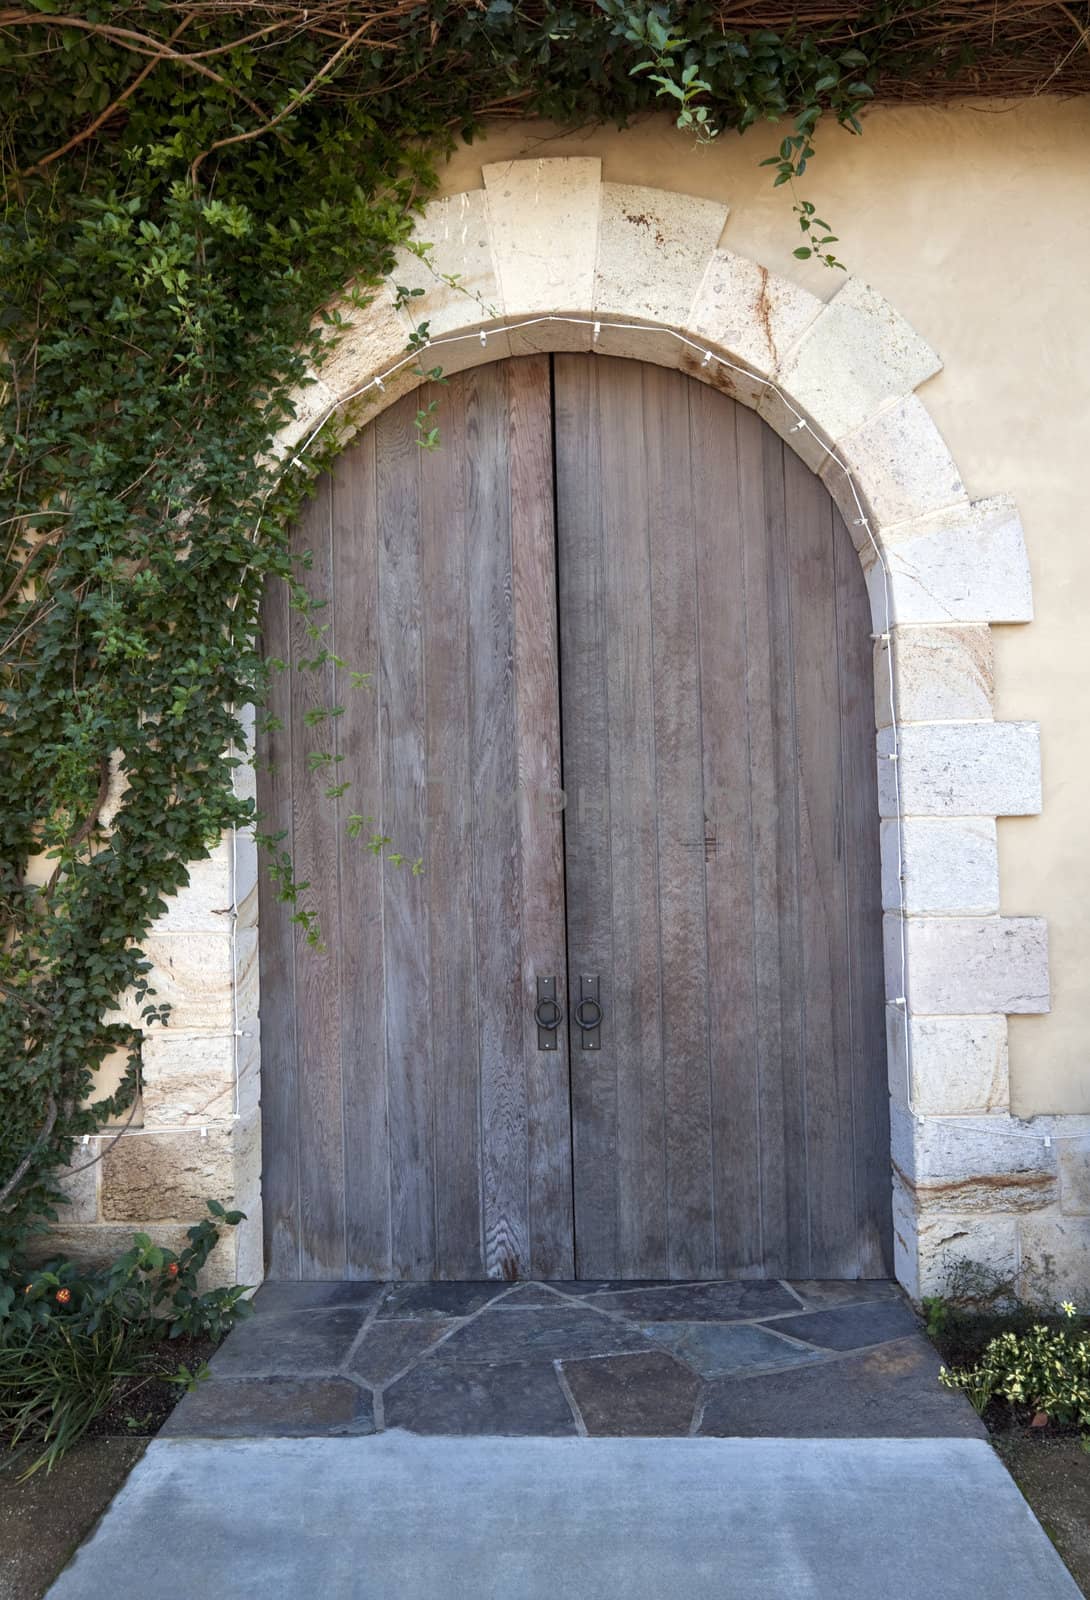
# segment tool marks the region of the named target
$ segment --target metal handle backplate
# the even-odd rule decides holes
[[[573,1012],[574,1019],[579,1027],[581,1048],[585,1050],[596,1050],[601,1048],[601,1025],[604,1013],[600,1000],[600,983],[598,975],[581,975],[579,979],[579,1000]]]
[[[538,1050],[555,1051],[559,1048],[558,1039],[558,1030],[563,1014],[556,992],[557,987],[555,976],[537,978],[537,1000],[534,1015],[538,1030]]]

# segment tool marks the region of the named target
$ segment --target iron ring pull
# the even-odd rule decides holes
[[[589,1030],[597,1028],[601,1022],[603,1015],[603,1009],[597,1000],[589,996],[583,998],[576,1007],[574,1013],[575,1020],[582,1029]],[[584,1017],[584,1011],[585,1007],[592,1007],[594,1013],[589,1019]]]
[[[562,1017],[562,1010],[557,1001],[547,997],[538,1001],[533,1015],[539,1027],[551,1031],[558,1027]],[[542,1015],[551,1007],[552,1016]]]

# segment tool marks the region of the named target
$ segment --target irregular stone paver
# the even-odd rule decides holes
[[[552,1285],[541,1283],[525,1283],[519,1285],[495,1301],[493,1306],[497,1310],[506,1310],[542,1307],[555,1307],[563,1303],[562,1297]]]
[[[771,1369],[801,1365],[822,1359],[821,1353],[802,1345],[795,1345],[758,1325],[703,1323],[669,1323],[665,1324],[643,1324],[641,1330],[645,1336],[668,1348],[703,1377],[714,1377],[756,1369]]]
[[[465,1324],[442,1345],[442,1360],[448,1363],[477,1362],[508,1362],[543,1358],[549,1360],[618,1353],[649,1348],[640,1331],[622,1321],[574,1306],[563,1306],[557,1309],[543,1308],[518,1316],[491,1309]]]
[[[706,1432],[832,1436],[977,1432],[977,1425],[964,1397],[939,1387],[936,1356],[916,1333],[918,1322],[896,1286],[882,1283],[739,1281],[652,1283],[598,1280],[573,1283],[328,1283],[267,1285],[256,1298],[256,1315],[233,1332],[212,1361],[213,1378],[178,1405],[171,1431],[214,1436],[320,1433],[402,1426],[421,1433],[569,1433],[575,1426],[575,1384],[588,1410],[587,1428],[647,1435],[678,1432],[691,1394]],[[562,1388],[556,1363],[569,1375]]]
[[[266,1314],[284,1311],[319,1310],[340,1307],[357,1307],[362,1311],[370,1308],[379,1298],[386,1286],[380,1282],[267,1282],[259,1288],[253,1298],[255,1310]]]
[[[499,1294],[510,1288],[509,1284],[493,1282],[437,1282],[433,1283],[403,1283],[388,1285],[377,1315],[380,1319],[435,1318],[463,1317],[481,1309]]]
[[[444,1336],[450,1325],[438,1320],[390,1320],[375,1323],[348,1362],[348,1372],[370,1385],[381,1385],[402,1371]]]
[[[819,1362],[805,1368],[762,1376],[713,1380],[709,1385],[700,1431],[704,1436],[819,1438],[888,1438],[985,1437],[985,1430],[964,1396],[941,1388],[937,1380],[939,1357],[923,1335],[918,1334],[857,1355]]]
[[[795,1291],[810,1308],[817,1309],[869,1301],[892,1301],[903,1303],[904,1299],[903,1292],[897,1283],[889,1280],[787,1280],[787,1286]]]
[[[297,1375],[304,1372],[329,1372],[339,1367],[346,1357],[364,1321],[365,1313],[362,1308],[337,1307],[318,1315],[311,1311],[283,1312],[264,1316],[259,1312],[238,1327],[211,1360],[210,1366],[217,1375]]]
[[[906,1304],[878,1302],[837,1308],[776,1320],[777,1331],[826,1349],[844,1351],[875,1345],[916,1333],[919,1327],[918,1319]]]
[[[686,1436],[691,1430],[694,1407],[702,1386],[693,1372],[664,1352],[654,1352],[563,1362],[560,1366],[590,1436]]]
[[[162,1431],[165,1435],[219,1438],[373,1434],[374,1430],[372,1397],[345,1377],[302,1379],[270,1377],[213,1380],[199,1386],[172,1414]]]
[[[472,1363],[455,1366],[435,1360],[422,1364],[389,1386],[384,1397],[386,1427],[427,1434],[530,1436],[549,1437],[576,1434],[576,1424],[551,1362]]]
[[[596,1294],[591,1301],[597,1307],[622,1313],[625,1317],[643,1321],[675,1320],[686,1321],[706,1320],[721,1321],[754,1320],[779,1313],[800,1310],[798,1300],[777,1281],[763,1280],[694,1284],[672,1284],[655,1288]]]

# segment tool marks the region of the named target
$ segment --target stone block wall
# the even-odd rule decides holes
[[[159,999],[171,1002],[170,1025],[149,1030],[143,1048],[143,1093],[127,1133],[108,1130],[77,1149],[65,1187],[67,1200],[48,1245],[86,1261],[104,1260],[128,1248],[134,1231],[146,1231],[155,1242],[177,1252],[186,1245],[186,1229],[206,1217],[209,1198],[246,1212],[246,1221],[223,1237],[204,1273],[208,1285],[240,1282],[257,1285],[263,1278],[260,1166],[257,910],[257,857],[252,838],[243,833],[223,839],[208,859],[191,864],[189,885],[173,898],[144,946],[154,966],[150,979]],[[239,767],[236,782],[241,794],[253,780],[252,768]]]
[[[1029,563],[1016,507],[1003,495],[973,500],[917,389],[941,370],[939,357],[880,294],[849,276],[827,302],[721,245],[729,208],[716,202],[602,179],[600,161],[582,156],[485,165],[482,187],[432,202],[418,223],[418,238],[432,243],[432,273],[411,253],[401,255],[391,281],[422,291],[409,305],[446,371],[533,350],[592,350],[677,367],[754,407],[826,483],[856,542],[872,601],[892,1115],[892,1192],[898,1277],[914,1297],[940,1289],[953,1262],[972,1258],[1030,1288],[1050,1266],[1057,1293],[1090,1293],[1090,1118],[1038,1118],[1028,1124],[1011,1116],[1007,1076],[1007,1016],[1049,1009],[1047,934],[1041,919],[1001,915],[996,818],[1032,814],[1042,807],[1037,725],[995,721],[991,624],[1031,620]],[[225,851],[200,866],[151,941],[158,990],[176,1005],[170,1028],[148,1038],[143,1134],[109,1151],[93,1181],[75,1179],[67,1231],[89,1245],[131,1221],[177,1230],[209,1191],[248,1210],[232,1269],[247,1282],[260,1277],[256,934],[252,858],[234,869]],[[315,382],[299,390],[296,418],[277,441],[283,456],[300,448],[330,411],[350,403],[363,420],[415,386],[408,312],[382,291],[364,315],[345,309],[353,328]],[[237,1109],[229,1114],[237,1049],[240,1065]],[[233,935],[226,909],[239,905]]]

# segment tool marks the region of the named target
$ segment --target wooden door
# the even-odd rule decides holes
[[[323,482],[294,539],[309,593],[323,602],[317,640],[278,589],[265,612],[266,650],[288,664],[276,681],[260,802],[268,828],[285,830],[306,905],[318,912],[327,951],[312,950],[266,884],[261,892],[264,1204],[269,1274],[284,1278],[395,1277],[399,1278],[568,1277],[573,1272],[567,1039],[552,1053],[537,1051],[536,976],[563,977],[565,967],[549,358],[537,357],[482,367],[440,388],[442,448],[421,450],[414,421],[421,397],[411,396],[375,419]],[[376,830],[423,872],[378,862],[365,845]],[[344,712],[321,722],[306,713],[341,706]],[[353,687],[351,673],[374,671],[369,687]]]
[[[288,664],[277,677],[258,796],[269,830],[283,829],[328,949],[315,952],[265,881],[261,898],[264,1182],[268,1271],[275,1278],[876,1276],[889,1270],[889,1169],[869,612],[858,557],[825,490],[754,414],[688,377],[615,359],[564,355],[485,365],[439,388],[441,448],[420,450],[411,395],[372,422],[321,486],[295,537],[320,634],[275,591],[264,614],[267,651]],[[543,1052],[533,1014],[540,977],[554,977],[567,1021]],[[595,983],[604,1017],[593,1039],[572,1019],[584,982]],[[379,863],[365,847],[373,830],[425,871]],[[374,672],[369,688],[353,688],[352,672]]]
[[[598,978],[603,1019],[591,1050],[578,1026],[571,1035],[577,1268],[589,1277],[878,1276],[889,1270],[889,1194],[879,871],[868,604],[857,555],[825,488],[755,415],[700,382],[652,366],[583,356],[556,356],[554,370],[570,995],[585,977]]]

